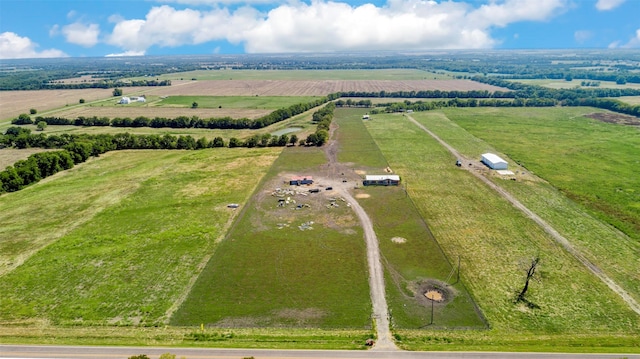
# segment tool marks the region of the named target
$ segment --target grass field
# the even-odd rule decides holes
[[[448,278],[453,268],[441,250],[410,198],[406,195],[404,187],[380,187],[370,186],[360,188],[354,192],[358,200],[372,220],[382,254],[385,269],[387,296],[394,328],[418,328],[427,326],[431,322],[429,301],[423,300],[424,288],[436,284],[440,286],[444,293],[451,294],[450,302],[440,303],[434,306],[434,320],[430,327],[445,328],[484,328],[485,325],[466,289],[460,282],[456,282],[456,277]],[[355,162],[355,170],[372,174],[382,174],[389,165],[361,120],[363,109],[348,109],[336,111],[336,122],[339,126],[338,139],[341,145],[339,159],[344,162]]]
[[[526,170],[534,172],[551,183],[524,181],[525,182],[499,181],[524,203],[543,217],[568,238],[593,262],[597,264],[638,300],[640,300],[640,273],[636,270],[640,264],[637,224],[640,219],[637,204],[640,200],[635,190],[640,184],[636,175],[640,170],[637,160],[640,149],[636,128],[604,123],[580,116],[594,110],[590,108],[563,108],[561,109],[519,111],[481,110],[472,112],[461,109],[445,111],[448,118],[435,115],[429,117],[431,126],[469,156],[479,157],[481,147],[472,148],[479,138],[484,138],[493,143],[513,159],[526,166]],[[626,230],[630,238],[595,218],[601,218]],[[474,141],[462,136],[458,124],[477,136]],[[581,204],[567,199],[563,193]],[[516,136],[526,131],[527,136]]]
[[[258,149],[223,149],[192,151],[126,151],[112,152],[18,192],[2,195],[0,199],[1,262],[3,275],[0,279],[0,290],[3,294],[0,310],[0,318],[3,323],[40,320],[66,325],[160,325],[167,321],[203,265],[215,250],[217,242],[225,233],[237,211],[225,207],[229,203],[243,203],[281,148]]]
[[[393,169],[409,181],[407,190],[430,227],[435,237],[449,258],[461,257],[462,279],[486,316],[492,329],[491,334],[499,338],[505,333],[535,333],[539,335],[572,334],[576,340],[582,335],[619,333],[624,334],[640,332],[640,319],[625,303],[572,257],[557,246],[542,229],[521,214],[470,175],[454,166],[455,158],[422,131],[398,115],[386,115],[367,122],[367,127]],[[542,264],[540,281],[532,283],[528,298],[535,306],[513,303],[515,296],[524,283],[524,265],[534,256],[541,256]],[[430,129],[430,116],[438,114],[430,112],[414,115]],[[461,138],[468,135],[458,127],[458,132],[450,131],[451,138]],[[413,338],[425,338],[433,333],[413,332]],[[483,150],[490,146],[484,144],[479,146]],[[476,138],[475,143],[483,143]]]
[[[299,195],[290,195],[300,204],[311,204],[296,211],[289,207],[278,207],[277,198],[269,195],[278,187],[290,188],[282,182],[289,177],[284,173],[300,173],[314,169],[325,161],[322,151],[314,148],[287,148],[273,165],[258,191],[247,205],[245,210],[203,272],[184,304],[172,319],[173,325],[200,325],[223,327],[298,327],[367,329],[371,327],[369,292],[367,278],[365,246],[362,233],[354,213],[346,206],[328,209],[325,205]],[[302,230],[297,226],[312,222],[312,230]]]

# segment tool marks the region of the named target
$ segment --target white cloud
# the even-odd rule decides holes
[[[4,32],[0,34],[0,59],[32,58],[44,58],[63,57],[67,57],[68,55],[61,51],[56,49],[49,49],[41,51],[35,50],[39,46],[27,37],[22,37],[12,32]]]
[[[125,51],[127,52],[119,53],[114,53],[105,55],[105,57],[119,57],[138,56],[144,56],[145,54],[145,52],[144,51],[140,52],[134,51]]]
[[[218,40],[226,40],[234,44],[244,44],[246,52],[254,53],[279,52],[322,52],[326,51],[454,49],[489,48],[496,45],[497,41],[491,37],[491,29],[520,21],[545,21],[563,11],[567,0],[494,0],[477,8],[467,3],[450,1],[442,2],[418,0],[390,0],[383,6],[368,4],[356,6],[341,2],[318,0],[307,3],[292,0],[287,4],[281,4],[265,14],[247,6],[231,11],[225,8],[215,7],[207,11],[189,9],[179,10],[167,5],[153,7],[143,19],[133,19],[111,18],[116,25],[107,42],[129,51],[145,51],[152,46],[179,46],[187,44],[198,44]],[[210,3],[206,0],[175,0],[191,2]]]
[[[575,39],[577,43],[581,44],[593,37],[593,32],[592,32],[588,30],[579,30],[574,32],[574,39]]]
[[[611,10],[619,6],[627,0],[598,0],[595,6],[596,6],[597,10],[602,11],[606,11]]]
[[[92,47],[98,43],[98,37],[100,32],[99,25],[95,24],[90,24],[86,25],[80,22],[76,22],[65,26],[62,28],[62,32],[67,42],[86,47]]]
[[[632,37],[629,42],[621,46],[621,47],[626,48],[640,48],[640,29],[637,29],[635,35],[635,37]]]

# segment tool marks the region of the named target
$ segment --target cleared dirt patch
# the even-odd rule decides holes
[[[586,117],[598,120],[603,122],[623,125],[636,126],[640,126],[640,118],[635,117],[621,114],[613,113],[599,112],[601,113],[592,113],[584,116]]]
[[[416,300],[421,304],[427,306],[434,304],[439,305],[443,305],[454,299],[456,293],[454,288],[443,282],[433,279],[426,279],[414,284],[413,292],[414,291]]]
[[[359,193],[355,195],[355,198],[360,198],[358,199],[366,198],[370,198],[370,195],[365,193]]]

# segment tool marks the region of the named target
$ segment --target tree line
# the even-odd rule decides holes
[[[55,148],[62,149],[58,151],[36,153],[23,160],[18,161],[13,165],[0,172],[0,193],[17,191],[48,176],[73,167],[74,165],[85,161],[92,156],[98,156],[109,151],[132,149],[172,149],[195,150],[207,148],[232,147],[269,147],[294,145],[298,142],[298,138],[295,134],[290,137],[286,134],[276,136],[269,134],[256,134],[244,140],[233,137],[226,143],[222,137],[217,137],[210,141],[203,137],[197,140],[189,135],[173,136],[168,134],[162,135],[133,135],[128,133],[91,135],[87,134],[62,134],[58,135],[32,134],[30,130],[22,127],[10,127],[0,138],[0,148],[7,147],[24,148],[35,147],[51,149]],[[317,129],[305,139],[300,140],[299,144],[309,146],[321,146],[328,140],[330,124],[333,118],[335,103],[329,103],[312,115],[313,122],[317,124]]]
[[[292,105],[287,108],[278,109],[269,114],[253,120],[246,118],[235,119],[230,117],[216,118],[200,118],[196,116],[181,116],[174,118],[157,117],[151,118],[140,116],[133,119],[127,117],[123,118],[118,117],[111,119],[107,117],[100,117],[94,116],[90,117],[80,116],[73,119],[51,116],[46,117],[38,116],[33,119],[27,114],[21,114],[11,122],[15,125],[23,125],[44,122],[48,125],[102,126],[123,127],[181,128],[231,129],[260,129],[281,121],[285,120],[319,106],[327,102],[338,98],[339,94],[330,94],[330,95],[305,103],[300,103]]]
[[[233,147],[263,147],[284,146],[297,143],[298,139],[294,134],[290,137],[286,134],[275,136],[269,134],[255,135],[245,140],[233,137],[227,142],[221,137],[217,137],[212,140],[208,140],[203,137],[197,140],[189,135],[173,136],[168,134],[162,135],[133,135],[129,133],[91,135],[85,134],[64,134],[58,135],[32,134],[29,129],[18,127],[10,127],[4,135],[0,135],[0,148],[6,147],[25,148],[34,147],[52,149],[60,149],[60,151],[42,152],[31,155],[28,159],[18,161],[0,172],[0,193],[16,191],[39,180],[63,170],[71,168],[76,164],[81,163],[93,156],[98,156],[109,151],[133,149],[170,149],[195,150],[207,148]]]

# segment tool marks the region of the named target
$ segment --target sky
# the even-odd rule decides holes
[[[0,59],[58,57],[86,57],[197,54],[296,53],[447,50],[456,49],[515,49],[640,48],[640,0],[333,0],[48,0],[0,0]]]

